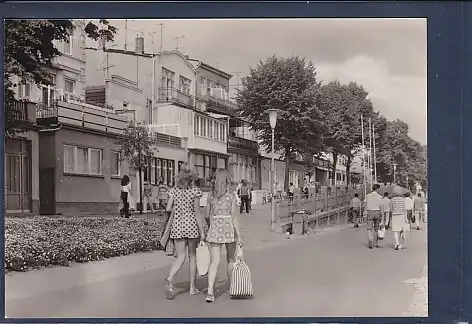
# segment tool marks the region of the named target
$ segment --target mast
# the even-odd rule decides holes
[[[370,187],[370,191],[372,191],[373,184],[372,173],[372,134],[371,130],[372,130],[371,122],[371,118],[369,118],[369,123],[368,121],[369,129],[369,169]]]
[[[364,200],[367,194],[366,181],[365,154],[366,154],[365,149],[364,129],[363,121],[363,117],[361,114],[361,125],[362,143],[362,154],[363,160],[362,158],[363,164],[363,173],[364,191]]]

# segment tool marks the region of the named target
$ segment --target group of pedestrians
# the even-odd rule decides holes
[[[167,187],[164,183],[163,179],[159,178],[158,192],[156,197],[153,196],[152,186],[149,181],[145,182],[143,190],[143,201],[142,205],[144,214],[147,214],[148,206],[153,214],[155,212],[154,205],[156,205],[157,209],[161,209],[164,210],[166,206],[168,197],[167,192]],[[120,202],[120,206],[119,211],[121,217],[129,218],[132,210],[136,210],[136,202],[135,198],[131,195],[131,183],[130,179],[128,175],[124,175],[121,181]]]
[[[176,259],[171,268],[169,275],[165,281],[165,294],[168,299],[174,299],[175,295],[174,280],[175,276],[183,266],[187,253],[189,258],[190,276],[189,295],[197,295],[201,292],[195,287],[197,268],[196,251],[198,246],[204,242],[208,243],[211,259],[208,274],[208,286],[206,301],[210,303],[215,300],[215,282],[223,245],[226,249],[226,256],[228,280],[231,280],[232,267],[236,261],[236,255],[237,245],[242,246],[242,242],[237,209],[237,203],[236,186],[227,170],[223,169],[217,169],[211,179],[211,187],[204,213],[200,213],[200,200],[203,194],[195,185],[195,172],[185,164],[181,167],[177,177],[176,186],[169,191],[169,197],[167,208],[170,217],[167,225],[170,231],[169,237],[175,247]],[[242,194],[247,192],[242,190]]]
[[[351,201],[351,210],[353,217],[354,227],[360,227],[358,222],[364,209],[367,227],[368,239],[368,244],[369,248],[379,247],[379,231],[386,229],[391,229],[393,233],[395,250],[399,250],[403,248],[406,240],[406,233],[412,228],[416,227],[417,231],[421,229],[421,223],[425,223],[425,200],[420,192],[413,201],[409,192],[403,193],[404,190],[399,186],[395,186],[391,195],[386,191],[382,196],[379,192],[381,185],[373,184],[373,191],[366,196],[363,205],[357,193]]]

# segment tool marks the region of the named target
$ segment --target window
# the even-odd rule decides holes
[[[18,90],[19,99],[21,99],[30,98],[31,92],[31,83],[25,81],[20,84]]]
[[[69,79],[65,79],[64,84],[64,92],[67,93],[72,94],[74,93],[75,85],[75,81]]]
[[[121,175],[120,169],[121,169],[121,152],[111,151],[110,162],[111,160],[111,176],[118,177]]]
[[[64,41],[64,52],[62,53],[70,55],[73,53],[73,46],[74,42],[73,41],[75,37],[74,36],[74,29],[68,30],[69,34],[68,40]]]
[[[52,85],[48,86],[42,85],[42,102],[44,106],[49,107],[53,102],[55,98],[55,93],[56,77],[53,73],[49,75],[49,80],[51,84]]]
[[[64,172],[67,173],[85,174],[94,175],[102,175],[103,173],[102,165],[103,161],[103,151],[100,149],[80,147],[71,145],[64,145]]]
[[[180,76],[180,90],[181,92],[186,94],[190,94],[191,88],[191,80],[182,76]]]
[[[199,135],[200,135],[200,120],[201,120],[200,116],[196,115],[194,119],[195,119],[194,126],[194,134]]]
[[[200,77],[200,91],[202,96],[206,96],[207,95],[206,80],[204,77]]]
[[[173,160],[169,160],[157,158],[152,158],[148,173],[150,175],[150,179],[151,184],[160,184],[161,179],[164,185],[170,186],[174,186],[175,180],[175,166],[174,168],[175,163]],[[179,166],[180,168],[180,163],[184,163],[179,161]]]
[[[227,141],[226,134],[226,123],[218,120],[214,120],[203,116],[195,116],[194,121],[194,134],[200,136],[220,141]]]
[[[162,72],[161,87],[164,88],[170,89],[174,88],[174,81],[175,73],[171,71],[164,68],[162,68]]]
[[[153,184],[157,184],[157,170],[156,165],[157,163],[156,158],[152,158],[150,168],[151,168],[150,173],[150,183]]]

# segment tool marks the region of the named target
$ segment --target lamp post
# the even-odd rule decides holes
[[[397,164],[394,163],[393,166],[393,181],[395,185],[396,183],[396,170]]]
[[[275,189],[273,184],[275,179],[274,180],[275,162],[275,156],[274,140],[274,136],[278,112],[281,110],[275,109],[269,109],[265,111],[265,112],[269,114],[269,119],[270,125],[272,132],[272,153],[270,179],[270,186],[272,194],[271,205],[271,229],[275,231]]]

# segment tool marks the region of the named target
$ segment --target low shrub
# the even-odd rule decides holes
[[[26,271],[37,268],[51,266],[66,266],[71,262],[77,262],[82,263],[135,253],[159,249],[159,241],[165,225],[165,218],[135,218],[127,219],[116,217],[46,217],[39,216],[30,218],[5,218],[5,271]]]

